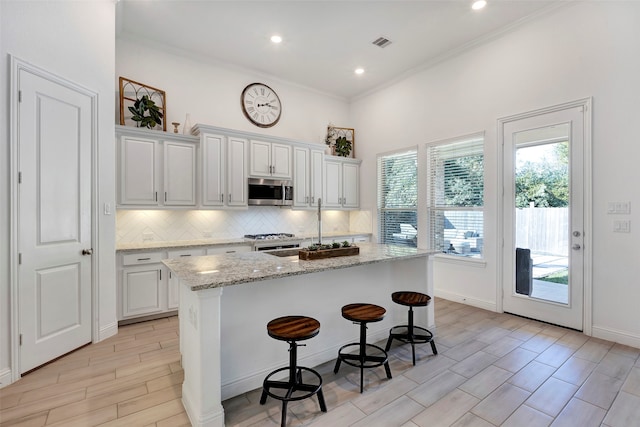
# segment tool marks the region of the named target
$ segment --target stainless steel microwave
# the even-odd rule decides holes
[[[293,190],[292,181],[288,180],[263,179],[257,178],[249,178],[248,185],[248,205],[255,205],[278,206],[291,206],[293,201]]]

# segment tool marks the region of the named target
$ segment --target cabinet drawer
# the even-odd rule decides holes
[[[149,253],[139,253],[123,255],[122,262],[123,265],[142,265],[146,264],[159,263],[164,257],[164,252],[153,252]]]
[[[181,250],[169,251],[168,254],[168,259],[182,258],[196,256],[201,256],[205,254],[205,251],[202,249],[190,249],[186,250]]]
[[[206,251],[206,254],[209,255],[229,253],[250,252],[252,249],[252,247],[248,245],[239,245],[237,246],[220,246],[208,248]]]

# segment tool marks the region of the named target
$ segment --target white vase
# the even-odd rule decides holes
[[[187,135],[191,135],[191,131],[192,127],[190,115],[188,112],[186,115],[185,122],[183,126],[183,134]]]

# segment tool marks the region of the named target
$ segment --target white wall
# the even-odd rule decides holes
[[[593,96],[593,335],[640,347],[640,324],[637,307],[640,297],[638,252],[640,209],[640,192],[637,162],[640,156],[637,128],[640,106],[637,100],[640,93],[640,2],[580,2],[563,7],[500,38],[410,77],[379,92],[353,102],[351,110],[353,123],[359,134],[359,144],[367,144],[367,150],[358,151],[363,160],[361,178],[363,183],[375,181],[375,153],[484,130],[486,134],[485,241],[486,267],[480,268],[467,265],[436,262],[435,279],[436,293],[484,307],[495,307],[498,273],[496,236],[501,225],[497,223],[499,150],[496,144],[497,118]],[[631,207],[631,234],[612,233],[614,217],[606,214],[607,201],[631,201]],[[375,211],[375,188],[363,184],[361,205]]]
[[[180,132],[187,113],[191,115],[192,124],[199,123],[281,137],[312,143],[323,144],[327,126],[330,121],[337,126],[344,126],[348,121],[348,105],[345,100],[246,71],[206,63],[203,59],[191,56],[186,52],[172,52],[167,49],[135,41],[119,38],[116,45],[116,84],[120,76],[164,90],[167,98],[167,130],[171,129],[170,122],[181,122]],[[259,128],[252,124],[244,117],[240,105],[240,96],[244,87],[253,82],[265,83],[277,92],[282,104],[282,114],[279,122],[271,128]]]
[[[10,326],[8,305],[10,300],[9,288],[9,122],[8,99],[9,77],[9,54],[81,85],[98,93],[98,110],[99,202],[113,204],[115,200],[114,130],[113,126],[115,57],[115,9],[113,0],[95,0],[90,2],[9,1],[3,0],[0,4],[0,100],[0,126],[2,130],[0,148],[1,181],[0,191],[0,277],[0,382],[4,382],[2,375],[11,366],[9,343]],[[99,241],[93,245],[98,255],[99,295],[99,312],[94,314],[99,320],[98,327],[103,335],[115,331],[116,322],[115,291],[115,215],[107,216],[99,215]]]

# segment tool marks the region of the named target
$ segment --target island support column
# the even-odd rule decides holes
[[[182,358],[182,367],[184,371],[184,380],[182,390],[182,402],[193,426],[200,427],[224,427],[224,411],[221,401],[220,317],[220,301],[222,293],[222,288],[216,288],[197,291],[193,291],[186,285],[180,283],[179,323],[180,327],[180,350]]]

